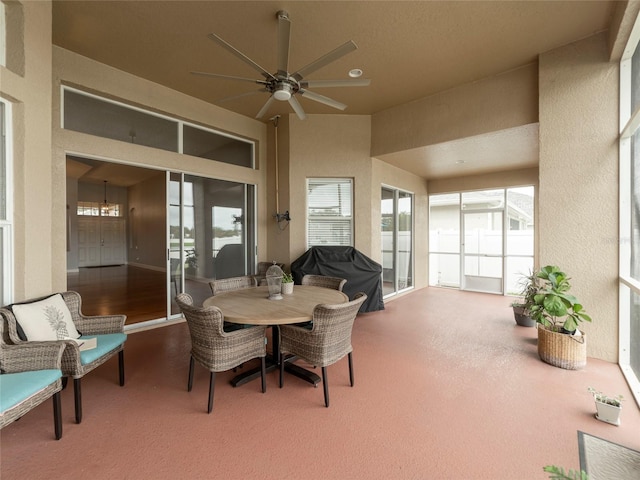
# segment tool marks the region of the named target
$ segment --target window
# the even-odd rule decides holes
[[[4,3],[0,0],[0,66],[6,66],[6,45],[7,41],[6,26],[6,18],[5,7]]]
[[[353,188],[353,183],[351,179],[319,179],[308,179],[307,186],[307,247],[329,245],[353,246],[352,192]]]
[[[639,405],[640,403],[640,176],[640,17],[636,22],[623,55],[620,66],[620,116],[622,129],[619,140],[620,164],[620,271],[619,364]]]
[[[12,238],[12,169],[11,132],[11,105],[0,98],[0,305],[11,303],[13,295],[13,261]]]
[[[197,128],[182,121],[117,102],[108,100],[66,87],[63,90],[63,128],[101,137],[185,154],[250,168],[254,168],[254,143],[249,141],[201,127]],[[179,132],[182,132],[182,143],[179,139]]]
[[[17,75],[24,76],[25,72],[25,65],[24,32],[25,24],[23,6],[23,2],[0,0],[0,64]]]
[[[90,202],[78,201],[77,208],[77,216],[102,216],[119,217],[121,216],[122,206],[119,204],[106,203]]]

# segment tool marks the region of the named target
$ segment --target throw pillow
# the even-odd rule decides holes
[[[80,336],[74,324],[69,310],[61,295],[57,294],[36,302],[25,304],[13,304],[12,309],[18,323],[24,332],[28,341],[39,341],[60,340],[72,338],[76,339]]]

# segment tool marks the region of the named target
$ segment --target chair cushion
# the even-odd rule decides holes
[[[230,322],[223,322],[223,331],[227,333],[239,330],[246,328],[252,327],[254,325],[242,324],[238,324]]]
[[[47,370],[42,370],[5,374],[0,375],[0,413],[3,413],[19,404],[61,378],[62,374],[60,370],[52,369]]]
[[[91,363],[100,358],[109,352],[117,348],[125,342],[127,338],[127,335],[123,333],[111,333],[113,334],[90,335],[80,337],[80,340],[90,338],[97,338],[97,347],[87,350],[80,351],[80,359],[83,366]]]
[[[20,327],[29,341],[39,341],[60,340],[70,338],[76,339],[80,336],[73,322],[71,314],[60,293],[39,301],[23,304],[13,304],[12,310]]]
[[[308,321],[306,322],[291,324],[298,327],[304,328],[308,330],[312,330],[313,328],[313,321]]]

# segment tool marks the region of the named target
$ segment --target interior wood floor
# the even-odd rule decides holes
[[[121,314],[127,315],[126,325],[151,320],[166,318],[167,291],[166,286],[166,272],[126,265],[85,268],[80,268],[78,273],[69,273],[67,277],[67,289],[79,292],[82,298],[82,312],[86,315],[98,315]],[[201,302],[211,294],[208,283],[186,280],[186,291],[193,295],[195,303]],[[172,313],[178,313],[177,307],[172,302]],[[172,295],[176,294],[174,284],[171,284]]]

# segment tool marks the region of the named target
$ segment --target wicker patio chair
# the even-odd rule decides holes
[[[214,296],[226,291],[255,287],[257,284],[253,276],[249,275],[228,278],[224,279],[220,279],[209,282],[209,285]]]
[[[0,317],[0,369],[2,373],[0,377],[0,429],[8,425],[48,399],[52,397],[53,405],[55,439],[61,439],[62,432],[60,390],[62,389],[62,382],[61,359],[65,345],[55,342],[35,342],[19,345],[8,345],[4,340],[8,337],[4,327],[5,321]]]
[[[339,291],[342,291],[345,284],[346,284],[347,280],[343,278],[308,274],[303,276],[301,283],[302,285],[306,285],[322,287],[335,289]]]
[[[186,293],[180,293],[175,299],[185,318],[189,329],[192,345],[191,350],[188,381],[188,391],[192,391],[194,364],[194,360],[210,371],[210,380],[208,404],[208,413],[212,412],[214,392],[215,373],[229,370],[253,358],[261,358],[261,366],[262,393],[266,392],[266,366],[265,362],[266,350],[266,326],[254,326],[229,332],[224,330],[223,313],[216,307],[195,307],[191,296]]]
[[[208,283],[214,296],[224,292],[248,288],[256,287],[257,283],[254,277],[249,275],[244,276],[227,278],[212,281]],[[224,327],[225,331],[230,331],[247,327],[247,325],[236,324],[225,322]]]
[[[97,337],[97,346],[89,350],[80,351],[79,344],[71,340],[60,340],[56,342],[65,345],[61,367],[63,377],[72,377],[74,382],[74,398],[76,423],[81,423],[83,414],[82,409],[81,382],[82,377],[108,360],[117,353],[119,366],[119,385],[123,387],[125,382],[124,363],[124,344],[127,337],[124,331],[125,315],[84,316],[81,311],[81,295],[71,290],[60,294],[68,308],[75,326],[81,334],[81,339]],[[29,343],[24,335],[19,332],[19,326],[12,309],[14,305],[31,303],[49,298],[42,297],[0,308],[0,314],[8,323],[9,338],[11,343],[18,345]],[[67,378],[63,378],[63,387],[66,383]]]
[[[353,388],[354,381],[352,355],[351,334],[354,321],[360,307],[367,297],[362,291],[354,295],[354,300],[347,303],[334,305],[324,304],[317,305],[314,309],[311,329],[302,326],[280,325],[280,340],[279,344],[280,374],[279,387],[283,388],[284,366],[284,354],[288,353],[298,357],[315,366],[321,366],[325,405],[329,408],[329,397],[326,367],[335,363],[346,355],[348,356],[350,383]]]

